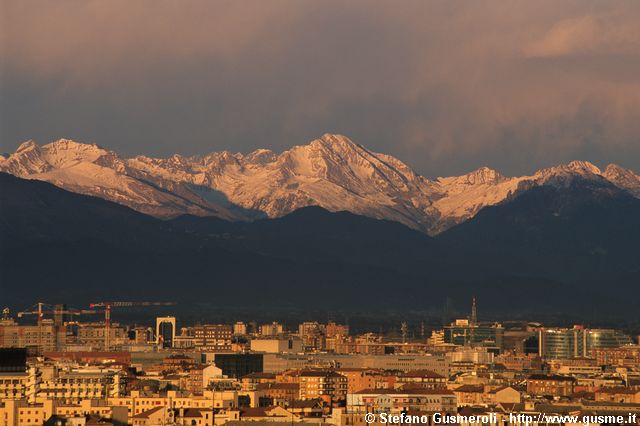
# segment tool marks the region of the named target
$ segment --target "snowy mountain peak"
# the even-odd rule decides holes
[[[57,147],[61,149],[79,149],[83,150],[92,149],[102,149],[97,144],[78,142],[71,139],[64,138],[60,138],[46,145],[47,146],[52,146]]]
[[[307,145],[300,146],[299,148],[307,149],[317,153],[323,153],[327,154],[332,153],[339,155],[345,155],[356,154],[360,152],[367,151],[364,147],[353,142],[352,140],[345,136],[337,134],[332,134],[326,133],[320,138],[314,140]]]
[[[272,151],[268,149],[258,149],[244,156],[245,160],[250,163],[265,164],[273,162],[277,160],[277,155]]]
[[[35,141],[30,139],[20,144],[16,150],[15,153],[16,154],[22,153],[33,150],[38,150],[39,148]]]
[[[79,142],[69,139],[62,138],[42,146],[43,151],[53,154],[63,155],[67,154],[72,156],[75,155],[79,155],[82,157],[97,157],[111,152],[96,144],[92,144]]]
[[[229,219],[236,217],[224,207],[204,199],[179,183],[166,180],[152,173],[147,175],[143,170],[131,168],[115,153],[94,144],[86,144],[67,139],[60,139],[40,147],[32,141],[25,142],[8,158],[0,162],[0,170],[21,177],[46,181],[73,192],[96,196],[128,206],[142,212],[162,217],[175,216],[180,214],[213,215]]]
[[[627,190],[636,197],[640,197],[640,177],[632,171],[615,164],[609,164],[603,173],[603,176],[608,180],[617,186]]]
[[[47,162],[57,168],[64,168],[73,166],[81,162],[87,162],[92,163],[97,161],[100,157],[111,154],[114,158],[118,155],[102,148],[95,144],[86,144],[67,139],[60,139],[45,145],[41,149]]]
[[[51,169],[50,165],[43,157],[42,149],[32,140],[28,140],[20,145],[14,153],[0,163],[0,171],[4,171],[11,174],[22,177],[28,176],[34,174],[45,172]]]
[[[574,178],[578,177],[588,179],[597,179],[601,178],[602,172],[597,166],[587,161],[574,160],[569,163],[547,168],[537,171],[534,175],[534,179],[540,183],[559,184],[563,186],[572,182]]]
[[[466,187],[489,184],[494,184],[507,179],[495,170],[485,166],[483,166],[469,173],[460,176],[446,177],[439,177],[436,181],[442,185],[452,187]]]
[[[598,167],[591,163],[587,161],[574,160],[570,162],[567,166],[568,169],[576,173],[583,174],[587,174],[600,175],[601,171]]]
[[[602,175],[608,178],[625,177],[630,177],[632,178],[637,176],[632,170],[624,168],[616,164],[610,163],[606,168]]]
[[[505,179],[500,173],[495,170],[485,166],[483,166],[474,171],[471,172],[458,178],[460,181],[470,185],[487,184],[495,183]]]
[[[347,137],[343,135],[338,134],[324,133],[320,138],[315,140],[311,142],[312,145],[319,143],[325,146],[330,147],[338,147],[342,148],[346,147],[354,149],[358,146],[352,140]]]

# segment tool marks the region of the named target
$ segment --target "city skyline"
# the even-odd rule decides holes
[[[417,337],[404,321],[396,332],[356,332],[347,324],[336,322],[301,321],[288,328],[278,322],[243,321],[233,314],[224,321],[184,325],[173,314],[158,316],[149,311],[157,304],[149,301],[96,303],[92,307],[105,309],[105,322],[83,321],[79,311],[62,305],[51,306],[38,303],[36,309],[17,312],[17,319],[6,309],[0,319],[0,426],[48,424],[52,421],[72,421],[78,425],[101,424],[107,426],[199,425],[203,426],[252,425],[286,418],[292,424],[346,426],[381,425],[400,415],[414,423],[437,424],[440,418],[458,419],[462,424],[520,424],[577,423],[581,419],[584,424],[637,423],[640,412],[640,346],[633,336],[616,328],[598,329],[581,326],[551,327],[532,321],[483,322],[478,317],[476,298],[472,299],[469,315],[442,326],[426,329],[423,324]],[[132,323],[106,322],[111,308],[122,309],[140,307],[147,311],[146,319]],[[37,315],[37,324],[25,324],[21,317]]]

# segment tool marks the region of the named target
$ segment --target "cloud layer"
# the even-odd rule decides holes
[[[521,174],[540,167],[581,157],[601,165],[611,161],[637,169],[640,162],[640,5],[638,1],[398,1],[189,1],[28,1],[4,2],[2,29],[2,149],[9,152],[23,139],[34,138],[43,143],[60,136],[95,142],[129,155],[142,152],[157,155],[202,153],[217,150],[249,151],[260,146],[280,150],[329,132],[342,133],[373,149],[394,154],[428,176],[462,172],[486,164],[508,173]]]

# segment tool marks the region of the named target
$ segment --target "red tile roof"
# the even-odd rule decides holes
[[[133,418],[149,418],[150,415],[155,413],[161,410],[163,410],[166,408],[163,406],[159,406],[161,407],[156,407],[149,410],[147,410],[138,414],[134,415]]]

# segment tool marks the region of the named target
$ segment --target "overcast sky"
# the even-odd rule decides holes
[[[127,156],[143,153],[157,156],[204,153],[226,149],[244,153],[263,146],[278,151],[310,141],[326,132],[342,134],[374,150],[395,155],[426,176],[459,174],[487,164],[507,174],[526,174],[537,168],[582,158],[603,166],[612,161],[640,172],[640,0],[517,1],[276,1],[272,0],[238,1],[45,1],[11,0],[2,2],[2,60],[1,149],[10,153],[22,140],[33,139],[42,144],[61,137],[97,143]]]

